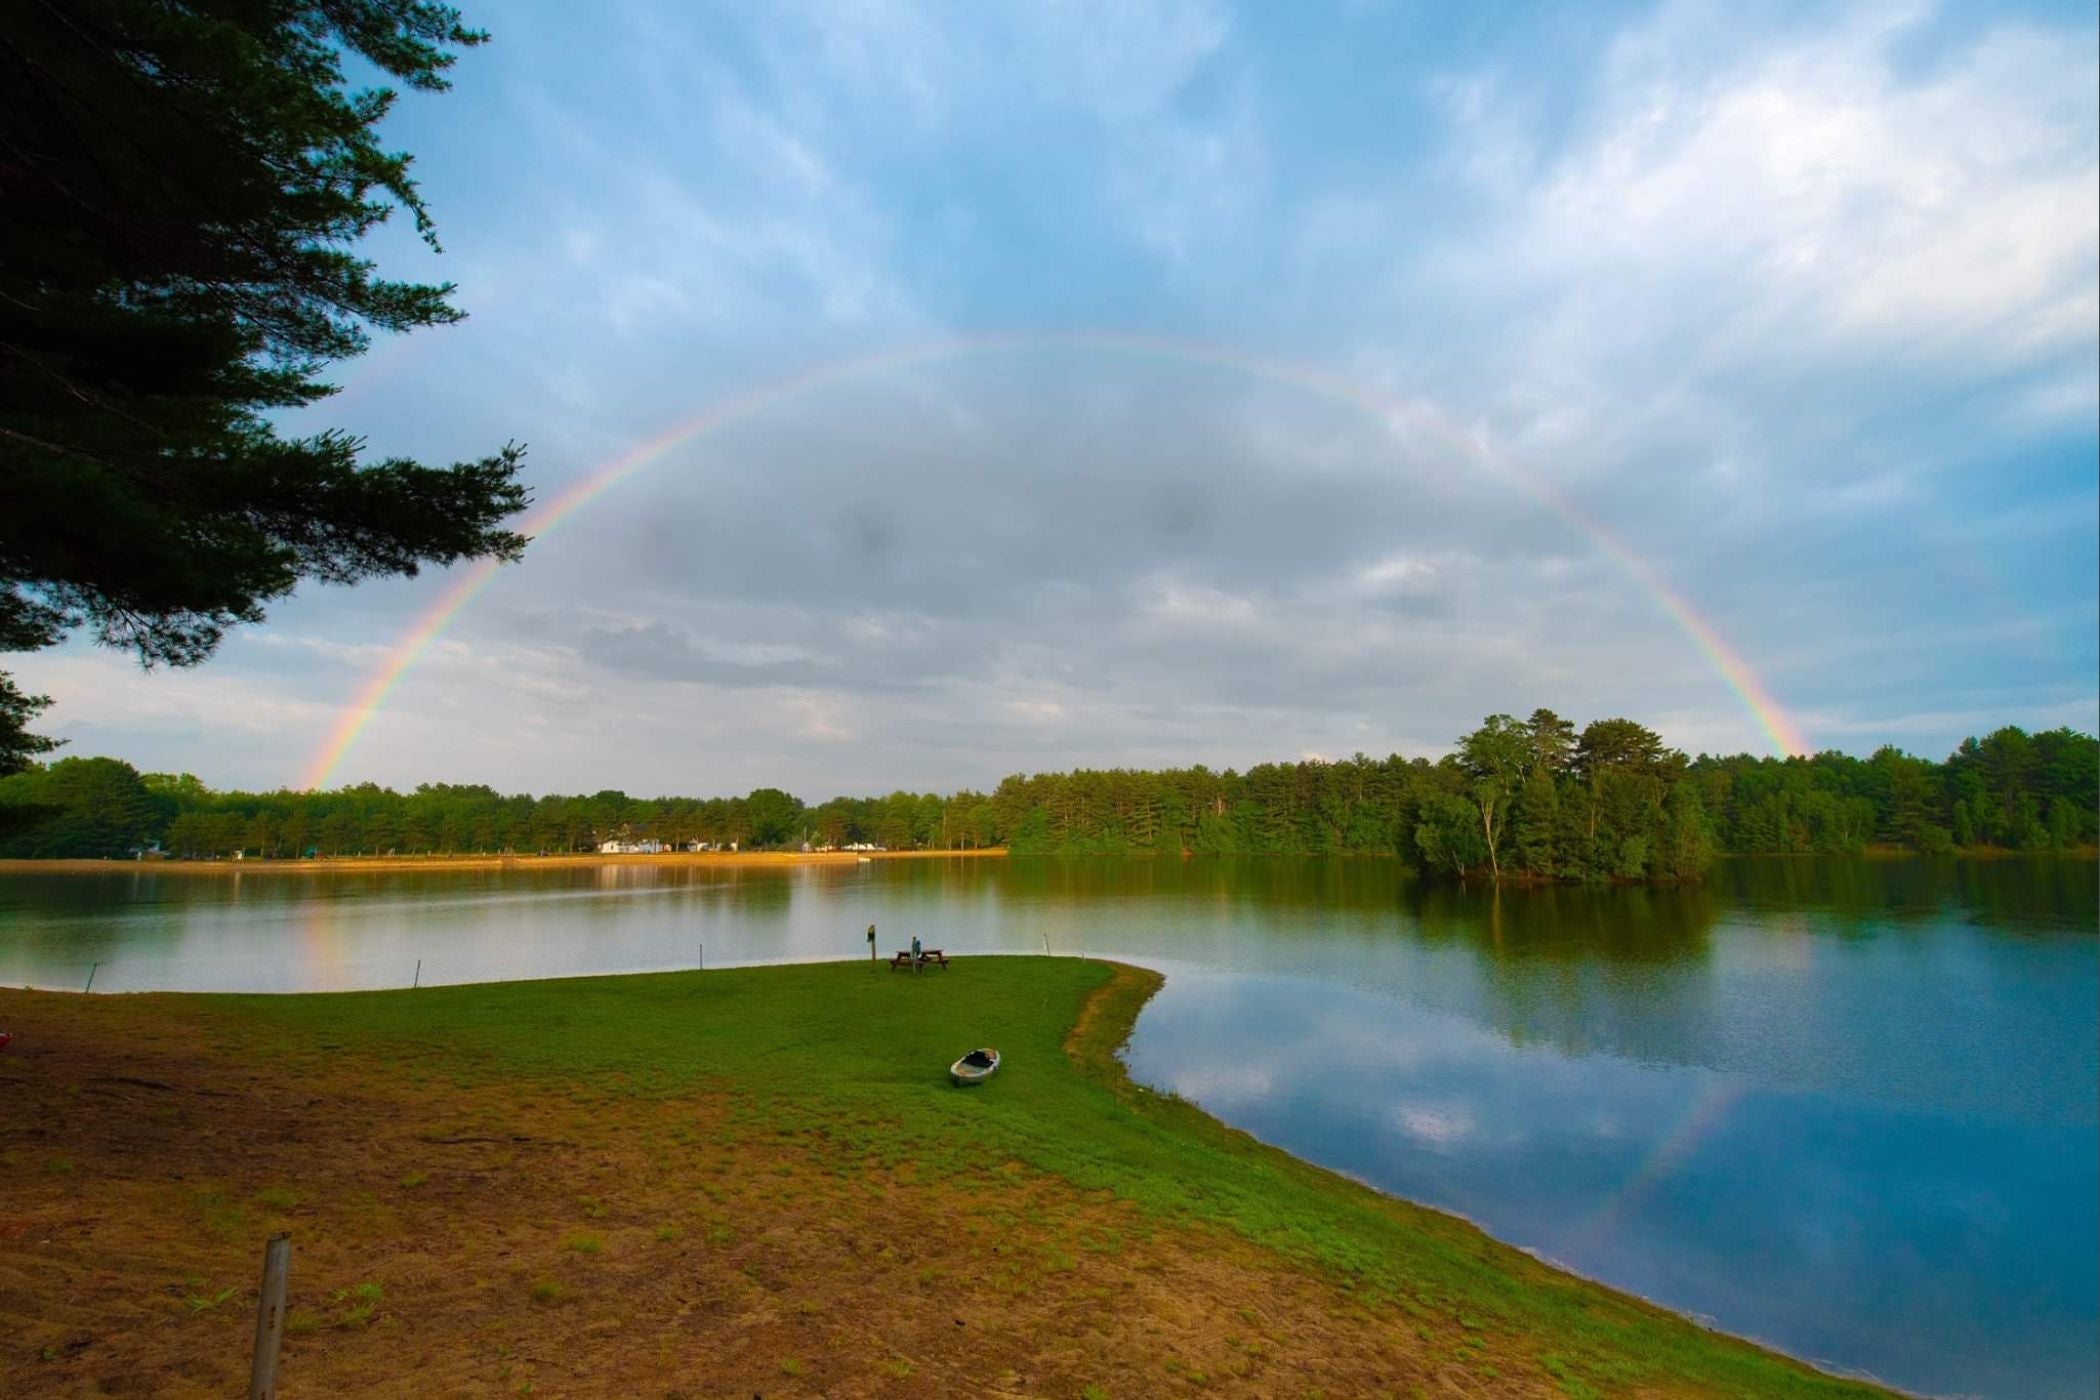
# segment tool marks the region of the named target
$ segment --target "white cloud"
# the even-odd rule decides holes
[[[845,697],[833,694],[803,693],[787,695],[782,702],[782,710],[787,718],[787,731],[792,737],[826,743],[845,743],[856,737],[849,715],[849,707]]]
[[[1471,255],[1476,278],[1528,277],[1556,300],[1542,348],[1554,355],[1665,343],[1688,345],[1707,367],[1780,359],[1885,355],[2011,368],[2089,349],[2100,304],[2094,257],[2100,238],[2100,186],[2095,164],[2096,64],[2090,35],[2007,28],[1983,37],[1922,74],[1903,71],[1895,53],[1914,20],[1900,14],[1772,47],[1710,69],[1689,65],[1675,45],[1688,27],[1673,15],[1615,45],[1602,111],[1552,160],[1509,156],[1507,133],[1475,131],[1484,161],[1541,172],[1517,194],[1507,233]]]
[[[948,7],[840,0],[801,8],[527,7],[448,99],[474,115],[405,143],[440,160],[470,141],[480,167],[431,180],[473,323],[396,343],[354,369],[353,390],[315,414],[427,459],[526,439],[543,499],[619,451],[756,383],[941,331],[1091,321],[1309,361],[1374,385],[1387,408],[1202,361],[1066,345],[889,371],[796,396],[677,450],[532,546],[389,696],[342,776],[720,792],[775,781],[805,794],[989,782],[1014,769],[1142,762],[1244,764],[1291,753],[1432,752],[1494,710],[1637,714],[1688,747],[1759,747],[1754,726],[1692,644],[1596,543],[1506,477],[1548,481],[1683,592],[1804,716],[1811,736],[1935,735],[1975,714],[2070,714],[2090,691],[2091,580],[2036,577],[2091,548],[2090,474],[2067,489],[2063,442],[2086,451],[2095,399],[2095,67],[2090,30],[1942,25],[1926,11],[1853,9],[1771,33],[1769,13],[1667,3],[1606,46],[1542,54],[1485,35],[1477,71],[1431,77],[1440,49],[1392,40],[1420,17],[1403,8],[1300,38],[1352,46],[1376,80],[1324,90],[1219,2]],[[123,660],[24,660],[24,684],[66,687],[52,723],[130,733],[122,752],[234,783],[289,781],[436,586],[430,579],[300,597],[204,671],[139,680]],[[2026,471],[2025,491],[1983,489],[1982,478]]]
[[[1255,622],[1259,614],[1254,600],[1218,589],[1169,579],[1157,585],[1143,606],[1144,615],[1170,628],[1199,630],[1241,629]]]
[[[1043,699],[1018,699],[1006,702],[1003,708],[1009,714],[1025,722],[1035,724],[1049,724],[1061,721],[1066,717],[1066,707],[1059,701]]]
[[[1357,590],[1372,594],[1404,593],[1426,587],[1437,579],[1440,571],[1436,562],[1429,559],[1401,554],[1387,556],[1357,570],[1352,582]]]

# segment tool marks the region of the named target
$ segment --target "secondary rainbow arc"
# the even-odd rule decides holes
[[[1355,407],[1389,426],[1410,425],[1432,435],[1472,464],[1502,477],[1579,532],[1640,586],[1716,670],[1781,757],[1810,752],[1802,732],[1744,659],[1665,577],[1610,529],[1580,510],[1558,492],[1520,470],[1426,403],[1401,400],[1331,371],[1200,342],[1122,332],[1087,331],[947,337],[829,363],[734,395],[608,459],[533,508],[518,528],[529,536],[542,538],[601,495],[673,448],[817,389],[873,374],[980,354],[1035,349],[1075,349],[1145,355],[1239,372]],[[501,565],[485,560],[460,571],[399,637],[385,660],[366,679],[308,764],[299,786],[310,790],[325,787],[399,682],[447,628],[497,578]]]

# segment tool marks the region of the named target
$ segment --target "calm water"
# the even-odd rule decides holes
[[[777,872],[642,869],[382,876],[0,877],[0,985],[83,986],[94,963],[94,990],[359,988],[435,983],[859,955],[867,921],[881,924],[885,952],[913,934],[950,951],[1050,951],[1125,956],[1170,974],[1129,1047],[1133,1073],[1275,1143],[1399,1194],[1463,1213],[1499,1236],[1598,1277],[1803,1355],[1934,1393],[2092,1396],[2100,1386],[2100,1105],[2100,963],[2096,963],[2096,868],[2091,862],[1739,861],[1698,890],[1462,890],[1410,881],[1386,862],[898,862]]]

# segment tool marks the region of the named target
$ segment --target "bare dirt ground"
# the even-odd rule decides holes
[[[735,1396],[1527,1395],[1541,1392],[1537,1373],[1500,1372],[1477,1336],[1361,1304],[1334,1284],[1232,1235],[1142,1221],[1126,1206],[1010,1164],[988,1163],[970,1179],[920,1180],[910,1165],[845,1171],[750,1119],[729,1091],[654,1102],[543,1082],[497,1089],[381,1080],[347,1051],[323,1070],[291,1073],[213,1051],[202,1027],[134,1000],[0,992],[0,1018],[22,1023],[33,995],[36,1033],[0,1055],[0,1396],[243,1394],[262,1245],[277,1228],[293,1234],[291,1327],[284,1343],[281,1394]]]

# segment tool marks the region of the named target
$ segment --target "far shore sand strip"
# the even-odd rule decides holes
[[[226,875],[262,873],[351,873],[401,871],[459,871],[588,868],[603,866],[670,866],[771,867],[813,865],[852,865],[862,861],[989,858],[1006,856],[1006,847],[873,852],[678,852],[647,855],[610,855],[598,853],[387,856],[353,856],[299,859],[197,860],[165,859],[0,859],[0,874],[94,874],[127,873]]]

